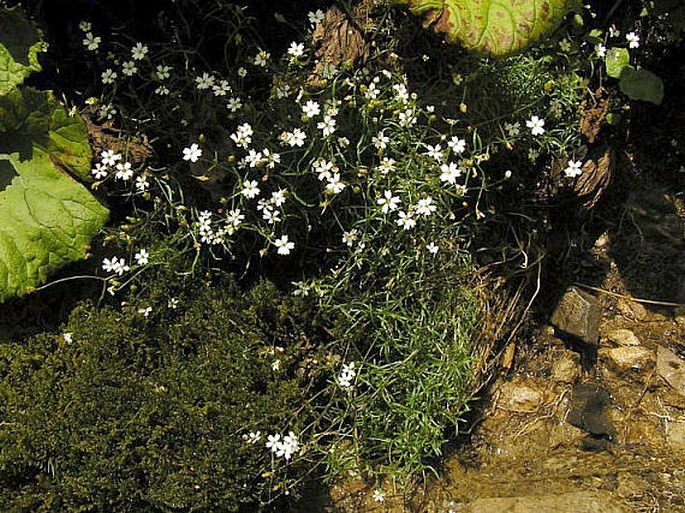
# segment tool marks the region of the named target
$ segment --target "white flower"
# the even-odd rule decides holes
[[[245,180],[243,184],[243,188],[241,194],[249,199],[252,199],[256,197],[260,194],[260,190],[258,187],[258,182],[255,180],[249,181],[251,180]]]
[[[141,249],[141,250],[136,253],[135,252],[134,259],[135,259],[137,264],[142,266],[147,264],[149,261],[149,254],[147,250],[145,249]]]
[[[267,449],[269,449],[274,453],[278,451],[282,444],[280,434],[276,434],[267,436],[267,441],[265,445]]]
[[[104,178],[107,177],[108,173],[107,167],[104,164],[100,163],[96,163],[95,168],[92,169],[91,172],[95,178],[99,180]]]
[[[401,202],[399,198],[393,195],[391,191],[385,189],[383,196],[377,200],[377,204],[381,205],[381,209],[382,213],[387,213],[396,210],[398,206]]]
[[[437,210],[437,206],[432,203],[433,199],[429,196],[430,197],[423,198],[419,200],[418,204],[415,209],[417,214],[422,216],[427,217],[431,215]]]
[[[598,58],[602,58],[606,57],[606,46],[598,42],[595,46],[595,53]]]
[[[292,42],[287,52],[293,59],[293,60],[304,55],[304,45],[305,44],[301,43]]]
[[[382,491],[377,489],[378,490],[374,490],[372,497],[375,502],[377,502],[381,503],[385,501],[385,495]]]
[[[464,152],[466,145],[466,141],[454,135],[448,143],[448,147],[454,152],[460,154]]]
[[[390,172],[395,170],[395,166],[396,162],[394,159],[390,158],[384,157],[381,162],[377,168],[379,172],[384,175],[388,174]]]
[[[281,221],[280,216],[280,211],[274,210],[269,207],[265,207],[263,210],[263,214],[262,216],[265,221],[269,224],[274,224]]]
[[[247,69],[243,67],[239,67],[237,71],[238,76],[241,78],[245,78],[247,75]]]
[[[117,171],[115,174],[115,178],[120,180],[127,181],[133,176],[134,172],[130,162],[124,162],[122,163],[117,163],[116,167]]]
[[[380,91],[376,86],[375,82],[370,82],[372,83],[369,83],[364,92],[364,97],[369,100],[373,100],[377,99],[380,93]]]
[[[196,86],[198,90],[204,90],[209,89],[214,86],[215,82],[215,77],[206,72],[205,72],[200,76],[196,76],[195,80]]]
[[[325,19],[325,15],[321,9],[317,9],[316,11],[310,11],[308,14],[308,19],[312,26],[314,26],[321,22]]]
[[[230,138],[235,142],[237,146],[241,148],[246,149],[251,142],[251,137],[253,134],[253,129],[249,123],[244,123],[238,127],[235,133],[231,134]]]
[[[318,129],[322,130],[323,137],[327,137],[333,134],[336,130],[336,120],[330,115],[325,115],[323,121],[318,123],[317,126]]]
[[[274,245],[275,245],[277,249],[277,253],[280,255],[289,255],[291,251],[295,246],[294,242],[288,241],[288,235],[284,235],[274,241]]]
[[[400,211],[398,214],[398,219],[396,220],[396,224],[402,227],[406,230],[413,229],[416,225],[416,221],[413,217],[412,212],[408,212]]]
[[[582,174],[582,165],[583,165],[582,161],[577,161],[569,160],[566,168],[564,172],[567,177],[574,178]]]
[[[241,99],[237,97],[233,97],[229,99],[227,103],[227,107],[230,111],[234,113],[241,109],[243,105]]]
[[[249,444],[254,444],[260,441],[261,439],[261,434],[260,430],[255,432],[250,432],[249,434],[245,434],[242,436],[243,440]]]
[[[427,155],[437,161],[438,161],[442,160],[443,156],[443,150],[442,152],[441,147],[439,144],[434,146],[428,145],[427,146]]]
[[[353,381],[357,374],[355,367],[355,362],[352,362],[348,364],[343,364],[341,373],[338,379],[340,386],[344,389],[351,389]]]
[[[102,164],[109,167],[115,166],[117,162],[121,159],[121,155],[117,153],[110,149],[111,150],[105,150],[101,152],[101,156]]]
[[[147,318],[152,311],[152,307],[148,307],[150,306],[144,308],[140,308],[137,310],[139,314],[140,314]]]
[[[505,121],[504,125],[504,129],[509,137],[515,137],[519,135],[521,126],[519,122],[516,122],[512,124]]]
[[[251,149],[248,154],[245,158],[245,162],[252,168],[254,168],[260,165],[262,161],[263,157],[261,152],[258,152],[253,149]]]
[[[542,135],[545,131],[544,127],[545,121],[537,116],[532,116],[530,120],[526,121],[526,126],[531,129],[531,132],[533,136]]]
[[[302,110],[305,116],[309,118],[312,118],[320,114],[320,104],[315,101],[309,100],[302,106]]]
[[[145,57],[148,52],[148,47],[139,42],[132,48],[131,52],[132,58],[135,60],[141,60]]]
[[[342,240],[342,242],[348,246],[348,247],[352,247],[354,243],[357,239],[359,233],[357,229],[353,229],[351,230],[343,233]]]
[[[452,163],[446,163],[441,165],[441,171],[440,180],[448,183],[452,185],[456,183],[457,178],[461,177],[462,171],[455,163],[451,162]]]
[[[346,186],[343,182],[340,181],[340,173],[335,173],[328,178],[328,184],[326,185],[326,189],[334,194],[338,194],[342,192]]]
[[[110,68],[109,68],[104,71],[103,71],[101,75],[102,83],[106,85],[109,84],[113,84],[118,76],[116,72]]]
[[[629,32],[631,33],[626,34],[625,38],[629,44],[629,48],[638,48],[640,45],[639,41],[640,41],[639,35],[634,32]]]
[[[404,111],[399,113],[398,120],[401,127],[407,127],[411,126],[417,122],[417,118],[415,117],[412,109],[407,109]]]
[[[122,68],[122,73],[126,76],[132,76],[138,72],[138,70],[134,61],[127,61],[123,63]]]
[[[427,246],[426,244],[426,248],[431,254],[436,255],[439,250],[439,246],[434,243],[435,242],[430,242]]]
[[[617,37],[620,35],[620,31],[616,28],[616,26],[612,24],[609,28],[608,31],[609,37],[613,37],[611,38]]]
[[[270,57],[270,53],[263,50],[260,50],[254,59],[254,65],[263,67],[267,67],[266,66]]]
[[[73,334],[69,332],[65,333],[62,336],[65,342],[69,344],[73,343]]]
[[[395,98],[401,102],[405,102],[409,100],[409,95],[405,84],[396,84],[392,86],[392,87],[395,92]]]
[[[277,447],[275,452],[277,457],[282,457],[288,460],[299,450],[300,446],[299,442],[296,435],[291,431],[283,438],[283,442]]]
[[[528,152],[528,157],[531,162],[535,162],[541,153],[536,149],[534,148],[530,148]]]
[[[282,99],[288,97],[291,92],[291,88],[289,84],[278,84],[275,89],[275,93],[277,98]]]
[[[302,147],[307,137],[305,133],[301,129],[297,128],[290,134],[290,138],[289,145],[292,147],[296,146],[298,147]]]
[[[101,38],[99,36],[95,36],[89,31],[85,36],[82,42],[85,47],[90,51],[94,51],[97,50],[101,42]]]
[[[566,53],[570,52],[571,50],[571,43],[565,38],[559,42],[559,46],[562,51]]]
[[[378,135],[372,138],[372,142],[376,149],[380,150],[382,149],[386,149],[388,143],[389,143],[390,139],[382,133],[378,133]]]
[[[340,147],[343,148],[347,148],[350,144],[350,140],[346,137],[342,136],[344,137],[339,137],[337,141]]]
[[[221,80],[219,83],[212,86],[213,93],[216,97],[225,96],[231,92],[232,88],[227,80]]]
[[[156,78],[161,81],[168,79],[170,76],[171,67],[166,65],[157,65],[156,70]]]
[[[285,203],[286,199],[286,191],[282,189],[279,189],[279,190],[272,192],[271,198],[271,202],[277,207],[281,206]]]
[[[111,259],[104,258],[103,262],[102,269],[108,272],[113,272],[121,276],[126,272],[130,270],[129,266],[126,265],[125,259],[120,259],[114,255]]]
[[[245,215],[242,214],[240,209],[232,209],[227,215],[226,221],[229,227],[229,234],[237,230],[242,222],[245,218]]]
[[[328,161],[324,159],[319,159],[313,163],[314,172],[318,173],[318,179],[322,181],[325,180],[329,180],[332,175],[332,171],[334,167],[333,162]]]
[[[197,143],[193,143],[190,147],[183,148],[183,160],[193,162],[197,162],[199,158],[202,154],[202,150],[199,147]]]
[[[169,299],[167,303],[168,308],[175,310],[178,307],[179,301],[177,298],[173,297]]]
[[[83,32],[90,32],[92,28],[92,23],[84,20],[79,23],[79,29]]]
[[[137,190],[141,192],[145,192],[148,189],[150,185],[148,179],[144,176],[140,176],[136,178],[135,186]]]

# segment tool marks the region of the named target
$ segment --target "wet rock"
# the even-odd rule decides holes
[[[590,436],[585,439],[583,446],[584,450],[600,450],[606,448],[606,442],[616,437],[616,431],[611,420],[606,413],[606,408],[611,402],[611,398],[606,389],[599,385],[590,383],[581,383],[574,386],[571,408],[566,419],[570,424],[587,432]]]
[[[596,344],[599,337],[599,323],[601,316],[601,310],[598,301],[591,295],[575,287],[570,287],[563,295],[551,317],[550,322],[556,327],[562,331],[579,339],[589,344]]]
[[[536,495],[517,497],[484,498],[473,501],[464,508],[455,508],[454,512],[475,513],[491,513],[496,512],[519,513],[528,513],[537,511],[548,513],[626,513],[630,510],[609,492],[602,490],[598,491],[583,491],[550,495]]]
[[[680,358],[674,353],[663,346],[659,346],[657,352],[657,365],[656,363],[657,374],[661,377],[680,394],[685,396],[685,361]]]
[[[600,349],[599,354],[606,359],[611,368],[620,373],[632,370],[644,370],[652,367],[655,360],[655,356],[653,352],[641,346],[628,346],[606,349]]]
[[[610,332],[607,337],[610,341],[618,345],[623,346],[637,346],[641,345],[639,338],[631,331],[627,329],[617,329]]]
[[[528,412],[532,412],[537,410],[543,401],[544,397],[543,392],[539,389],[535,383],[529,380],[514,380],[514,381],[504,384],[500,390],[500,399],[505,408],[513,411]]]
[[[685,423],[672,422],[668,422],[666,429],[667,436],[667,440],[669,444],[674,451],[681,452],[685,452]]]
[[[580,374],[580,356],[574,352],[566,350],[560,355],[560,359],[556,360],[553,364],[551,373],[551,377],[553,381],[561,383],[574,383]]]

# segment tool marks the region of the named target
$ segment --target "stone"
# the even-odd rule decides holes
[[[550,321],[556,328],[589,344],[596,344],[599,337],[599,326],[601,315],[601,309],[597,300],[591,295],[575,287],[570,287],[563,295],[552,315]]]
[[[604,490],[596,491],[582,491],[549,495],[534,495],[514,497],[481,498],[469,503],[466,509],[457,509],[466,513],[528,513],[533,512],[556,513],[629,513],[629,509],[609,492]]]
[[[543,401],[544,395],[542,391],[533,382],[526,380],[516,380],[503,385],[500,390],[500,399],[508,410],[523,412],[532,412],[537,410]]]
[[[653,352],[641,346],[624,346],[607,349],[600,349],[599,355],[605,357],[612,368],[618,372],[625,372],[631,370],[644,370],[652,367],[655,360],[655,356]]]
[[[669,384],[678,393],[685,396],[685,361],[673,352],[662,346],[658,346],[657,355],[657,365],[656,363],[657,374]]]
[[[608,333],[607,339],[618,345],[623,346],[638,346],[642,344],[639,339],[631,330],[625,329],[617,329]]]
[[[570,424],[581,429],[597,438],[613,439],[616,435],[616,431],[611,420],[607,414],[606,408],[611,402],[611,398],[607,390],[600,385],[591,383],[580,383],[574,386],[571,407],[566,419]]]
[[[674,451],[681,452],[685,453],[685,423],[673,422],[667,422],[666,428],[667,440],[669,444]]]
[[[619,299],[617,303],[617,309],[622,315],[628,319],[633,320],[637,320],[644,321],[648,319],[649,315],[646,309],[639,303],[625,299]]]
[[[574,383],[580,374],[581,369],[580,364],[580,354],[567,350],[562,353],[561,358],[553,363],[551,373],[551,377],[553,381],[561,383],[566,383],[570,384]]]

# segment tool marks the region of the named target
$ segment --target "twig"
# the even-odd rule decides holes
[[[661,306],[676,307],[685,307],[685,304],[681,303],[638,298],[628,295],[621,294],[596,287],[576,282],[573,285],[583,288],[615,297],[626,299],[639,303],[656,305]]]

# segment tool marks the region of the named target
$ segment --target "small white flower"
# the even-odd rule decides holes
[[[282,444],[280,434],[276,434],[272,435],[267,435],[267,441],[265,444],[266,448],[270,450],[275,453],[279,449]]]
[[[172,309],[174,310],[178,308],[179,301],[177,298],[173,297],[169,299],[167,303],[168,308]]]
[[[170,78],[170,72],[172,68],[170,66],[164,65],[157,65],[156,70],[156,76],[157,80],[162,81]]]
[[[135,259],[137,264],[141,266],[146,265],[149,261],[149,254],[147,250],[143,248],[134,255],[134,259]]]
[[[343,182],[340,181],[340,173],[335,173],[328,178],[328,182],[326,186],[326,190],[332,192],[332,194],[338,194],[342,192],[346,186]]]
[[[415,209],[416,213],[421,216],[428,217],[434,213],[437,209],[436,205],[432,203],[433,199],[429,196],[430,197],[423,198],[419,200],[418,204]]]
[[[252,199],[256,197],[260,194],[260,190],[258,186],[258,182],[255,180],[249,181],[251,180],[245,180],[243,184],[243,188],[241,194],[249,199]]]
[[[334,168],[333,162],[328,161],[324,159],[319,159],[313,163],[314,172],[318,173],[318,179],[322,181],[330,179],[332,175],[332,171]]]
[[[91,169],[91,174],[98,180],[106,178],[108,176],[108,172],[107,168],[104,164],[100,163],[96,163],[95,168]]]
[[[389,143],[390,139],[382,133],[378,133],[378,135],[372,138],[372,142],[376,149],[380,150],[382,149],[386,149],[388,143]]]
[[[279,370],[281,366],[281,360],[279,359],[277,359],[273,361],[271,365],[272,370],[275,372]],[[273,451],[275,452],[280,449],[278,449],[278,448]],[[280,444],[278,447],[280,448]]]
[[[111,259],[104,258],[102,268],[107,272],[113,272],[121,276],[126,272],[130,270],[129,266],[126,265],[125,259],[120,259],[114,255]]]
[[[520,133],[520,128],[521,126],[519,122],[511,123],[505,122],[504,125],[504,129],[507,134],[508,137],[513,137],[511,138],[518,136]]]
[[[232,88],[227,80],[221,80],[220,82],[212,86],[213,94],[217,97],[222,97],[226,95],[231,92]]]
[[[595,50],[595,54],[598,58],[602,58],[606,57],[606,50],[607,52],[606,46],[600,43],[597,43],[594,48]]]
[[[317,11],[311,11],[308,13],[308,17],[309,21],[312,26],[315,26],[323,21],[325,18],[324,12],[320,9],[315,10]]]
[[[466,147],[466,141],[454,135],[448,143],[448,147],[455,153],[460,154],[464,152]]]
[[[72,344],[73,342],[73,334],[69,332],[68,333],[64,333],[62,336],[65,342],[69,344]]]
[[[357,229],[353,229],[351,230],[343,233],[342,240],[342,242],[348,246],[348,247],[352,247],[355,241],[357,240],[359,233]]]
[[[377,204],[381,205],[381,209],[382,213],[387,213],[396,210],[401,202],[399,198],[393,195],[391,191],[385,189],[383,196],[377,200]]]
[[[407,109],[404,111],[399,113],[398,119],[400,126],[404,127],[408,127],[413,125],[417,122],[417,118],[414,115],[414,111],[411,109]]]
[[[291,57],[294,60],[304,55],[304,45],[305,44],[301,43],[292,42],[287,52]]]
[[[138,72],[138,70],[134,61],[127,61],[123,63],[122,68],[122,72],[125,76],[129,76],[130,77],[134,75]]]
[[[291,135],[289,143],[291,147],[297,146],[298,147],[302,147],[307,137],[305,133],[301,129],[297,128],[289,135]]]
[[[327,137],[333,134],[336,130],[336,119],[330,115],[325,115],[323,120],[317,124],[317,128],[321,130],[323,137]]]
[[[442,152],[441,147],[439,144],[434,146],[428,145],[427,146],[427,155],[437,161],[441,161],[443,157],[443,150]]]
[[[309,100],[302,106],[302,110],[304,114],[307,118],[312,118],[320,114],[320,104],[315,101]]]
[[[82,42],[85,47],[90,51],[94,51],[98,49],[102,39],[98,36],[94,36],[90,31],[85,36]]]
[[[92,28],[92,23],[84,20],[79,23],[79,29],[83,32],[90,32]]]
[[[385,494],[380,490],[376,489],[375,491],[374,489],[373,495],[372,497],[375,502],[377,502],[381,503],[385,501]]]
[[[640,45],[640,40],[639,35],[634,32],[629,32],[631,33],[626,34],[625,38],[629,44],[629,48],[638,48]]]
[[[263,50],[260,50],[254,59],[254,65],[264,67],[266,67],[269,59],[270,59],[270,53]]]
[[[205,71],[202,76],[196,76],[195,81],[197,90],[204,90],[209,89],[213,87],[215,83],[216,78]]]
[[[403,103],[409,101],[409,94],[405,84],[396,84],[391,87],[395,92],[395,98],[399,101]]]
[[[199,158],[202,154],[202,150],[199,147],[197,143],[193,143],[190,147],[183,148],[183,160],[193,162],[193,163],[197,162]]]
[[[531,132],[533,136],[541,135],[545,132],[544,125],[545,125],[545,121],[537,116],[532,116],[530,120],[526,121],[526,126],[531,129]]]
[[[103,71],[101,75],[102,83],[106,85],[109,84],[113,84],[117,78],[118,76],[119,75],[115,71],[110,68],[109,68],[104,71]]]
[[[271,202],[275,205],[274,206],[278,207],[282,206],[285,202],[286,201],[286,197],[285,190],[281,189],[279,189],[279,190],[272,192],[271,198]]]
[[[269,224],[275,224],[281,221],[280,216],[280,212],[276,210],[269,208],[264,208],[262,218]]]
[[[612,38],[620,36],[620,32],[616,27],[616,26],[612,24],[609,28],[608,31],[609,37],[613,37]]]
[[[255,432],[250,432],[249,434],[245,434],[242,436],[243,440],[249,444],[254,444],[260,441],[261,439],[261,434],[260,430]]]
[[[559,42],[559,46],[562,51],[568,54],[571,50],[571,43],[565,38]]]
[[[416,221],[413,217],[412,212],[408,212],[400,211],[398,214],[398,219],[396,220],[396,224],[401,227],[402,227],[406,230],[413,229],[416,225]]]
[[[132,48],[131,53],[133,60],[143,60],[148,52],[148,47],[139,42]]]
[[[165,96],[170,94],[170,89],[169,91],[168,87],[161,85],[163,86],[159,86],[155,89],[155,93],[161,96]]]
[[[147,318],[152,311],[152,307],[146,307],[144,308],[139,308],[138,311],[139,314],[143,315],[143,317]]]
[[[247,69],[243,67],[239,67],[237,71],[238,76],[241,78],[245,78],[247,75]]]
[[[291,251],[295,246],[294,242],[288,241],[288,235],[284,235],[274,241],[274,245],[275,245],[277,249],[277,253],[280,255],[289,255]]]
[[[566,169],[564,170],[565,176],[572,178],[582,175],[582,169],[583,163],[580,161],[569,160]]]
[[[243,105],[241,99],[237,97],[233,97],[229,99],[227,103],[227,107],[230,111],[234,113],[241,109]]]
[[[435,242],[430,242],[427,246],[426,244],[426,248],[429,252],[430,253],[434,255],[439,251],[439,246],[434,243]]]
[[[235,133],[231,134],[230,138],[235,142],[237,146],[241,148],[246,149],[251,142],[252,141],[251,137],[253,134],[253,129],[249,123],[244,123],[238,127]]]
[[[116,163],[117,172],[115,174],[115,178],[120,180],[127,181],[133,176],[134,172],[132,166],[130,162]]]
[[[149,189],[150,185],[149,181],[148,181],[147,177],[143,176],[140,176],[136,178],[135,186],[138,191],[143,192],[147,191]]]
[[[110,149],[109,150],[105,150],[101,152],[101,156],[102,164],[109,167],[115,166],[117,162],[121,159],[121,155],[117,153]]]
[[[355,362],[352,362],[348,364],[343,364],[341,373],[338,379],[341,388],[346,389],[349,391],[352,387],[354,379],[357,375],[357,372],[355,368]]]
[[[392,171],[394,171],[396,162],[393,158],[383,157],[377,169],[381,174],[385,175]]]
[[[442,182],[446,182],[452,185],[456,183],[457,178],[461,177],[462,171],[455,163],[451,162],[452,163],[446,163],[441,165],[441,172],[440,179]]]

